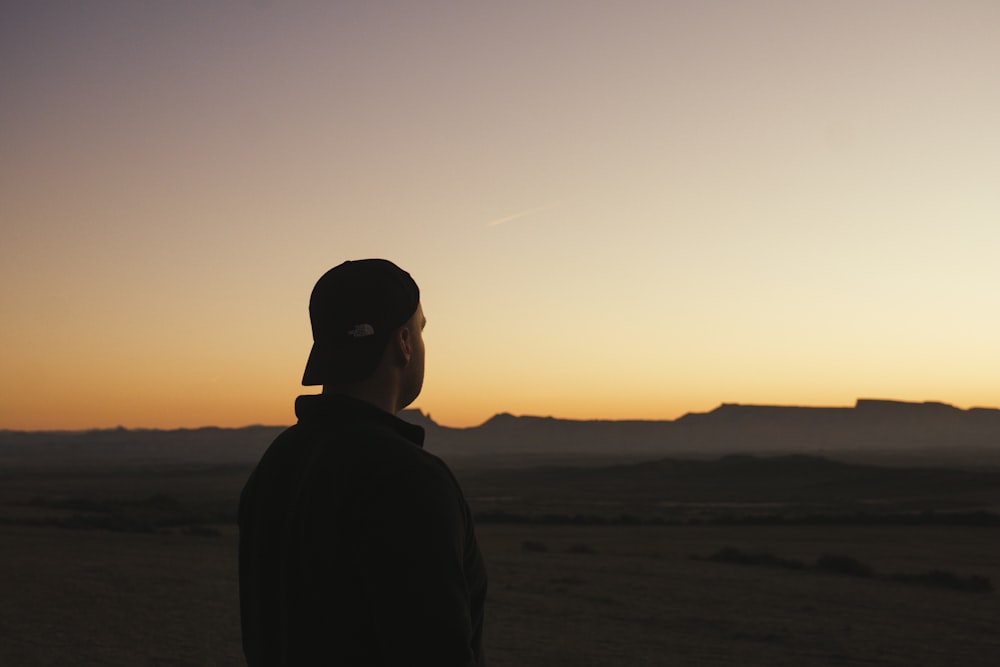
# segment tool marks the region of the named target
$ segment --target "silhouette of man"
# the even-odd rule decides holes
[[[314,342],[303,376],[303,385],[323,385],[322,394],[298,396],[295,406],[298,421],[275,439],[253,471],[240,498],[239,574],[243,650],[249,665],[389,665],[482,666],[482,631],[486,576],[468,507],[456,480],[443,462],[422,449],[424,430],[394,416],[420,394],[424,375],[423,313],[417,286],[408,273],[387,260],[348,261],[323,274],[312,292],[309,307]]]

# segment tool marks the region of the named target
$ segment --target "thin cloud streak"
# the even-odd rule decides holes
[[[485,227],[492,227],[497,226],[522,218],[552,209],[558,206],[558,202],[530,209],[511,215],[495,219],[486,223]]]

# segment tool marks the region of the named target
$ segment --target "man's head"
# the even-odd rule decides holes
[[[309,308],[314,342],[303,376],[303,385],[322,385],[326,388],[351,386],[364,382],[376,375],[385,364],[398,371],[399,391],[410,396],[406,404],[415,399],[422,385],[424,352],[421,331],[425,321],[420,306],[419,289],[409,274],[387,260],[367,259],[344,262],[323,275],[316,284],[311,295]]]

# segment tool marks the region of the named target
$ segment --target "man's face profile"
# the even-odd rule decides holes
[[[416,311],[409,321],[404,326],[405,332],[410,348],[410,358],[406,368],[403,381],[402,394],[404,400],[403,407],[405,407],[414,401],[420,393],[423,384],[425,369],[425,346],[422,336],[422,332],[428,321],[423,313],[422,306],[418,304]]]

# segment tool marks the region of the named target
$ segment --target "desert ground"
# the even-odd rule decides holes
[[[491,576],[486,642],[490,665],[995,665],[1000,652],[1000,602],[994,593],[979,594],[824,573],[766,568],[691,559],[727,547],[811,560],[825,553],[848,553],[886,572],[917,572],[940,568],[1000,577],[1000,537],[995,529],[920,527],[901,528],[548,526],[484,525],[478,531]],[[0,531],[3,558],[0,663],[8,665],[116,665],[183,666],[240,665],[235,529],[224,528],[221,535],[153,534],[10,526]]]
[[[1000,659],[1000,593],[893,580],[892,576],[943,571],[965,580],[1000,582],[1000,529],[995,525],[554,525],[534,523],[481,523],[477,529],[490,577],[486,634],[487,662],[494,667],[581,665],[996,665]],[[217,666],[241,665],[237,579],[237,531],[231,520],[236,494],[249,469],[237,466],[149,471],[24,472],[4,476],[0,490],[0,581],[5,599],[0,608],[0,665]],[[833,554],[872,569],[869,577],[814,566],[817,560]],[[771,556],[754,565],[711,558],[727,548],[741,554]]]

